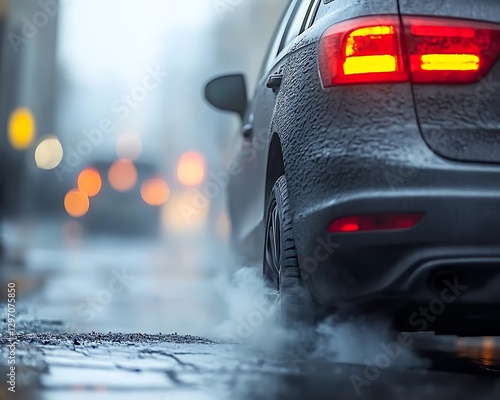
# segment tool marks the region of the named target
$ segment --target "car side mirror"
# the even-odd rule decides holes
[[[234,74],[232,75],[227,75],[216,78],[207,83],[205,90],[205,96],[208,102],[218,109],[225,111],[234,112],[238,114],[243,121],[248,103],[247,91],[245,77],[241,74]]]

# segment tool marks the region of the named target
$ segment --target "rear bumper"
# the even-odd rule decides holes
[[[445,272],[460,277],[461,287],[468,286],[453,302],[457,305],[464,304],[471,305],[500,304],[500,202],[500,168],[462,164],[443,161],[432,167],[415,167],[414,172],[396,187],[373,184],[369,189],[361,186],[337,196],[332,188],[319,188],[324,200],[329,189],[332,193],[331,199],[302,207],[303,212],[295,216],[294,227],[300,264],[305,281],[318,302],[326,305],[378,299],[399,302],[427,303],[440,296],[441,287],[436,287],[436,277]],[[418,212],[426,214],[418,225],[408,230],[333,234],[326,233],[331,222],[344,216],[378,213],[409,213]],[[395,166],[368,163],[358,163],[367,176],[395,172]]]

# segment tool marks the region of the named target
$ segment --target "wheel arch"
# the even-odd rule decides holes
[[[278,134],[274,133],[272,136],[271,141],[269,147],[267,162],[266,182],[265,189],[265,197],[264,202],[265,209],[267,209],[268,204],[272,189],[278,178],[285,174],[285,169],[282,145],[281,140]]]

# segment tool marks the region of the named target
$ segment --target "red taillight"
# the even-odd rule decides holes
[[[319,56],[321,76],[325,87],[336,85],[375,82],[400,82],[408,80],[408,75],[403,61],[400,36],[400,18],[393,16],[386,17],[366,17],[348,21],[335,25],[325,32],[321,40]]]
[[[412,79],[414,83],[471,83],[476,81],[486,74],[498,57],[500,50],[500,28],[491,24],[487,24],[468,21],[436,18],[404,17],[403,22],[405,29],[406,44]]]
[[[406,82],[411,80],[415,83],[469,83],[477,81],[489,70],[500,54],[500,28],[496,25],[460,20],[426,17],[403,17],[403,26],[398,16],[384,16],[382,17],[364,17],[348,21],[335,25],[326,31],[320,42],[319,56],[320,72],[325,87],[340,85],[364,83]]]
[[[416,213],[411,214],[382,214],[368,215],[344,217],[332,222],[328,230],[331,233],[360,232],[365,231],[390,230],[398,230],[411,228],[421,221],[424,214]]]

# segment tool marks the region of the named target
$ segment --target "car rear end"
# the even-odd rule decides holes
[[[354,301],[382,300],[401,305],[408,303],[427,304],[446,292],[454,294],[453,304],[480,307],[500,304],[500,115],[500,2],[492,0],[468,1],[388,0],[377,2],[330,2],[310,30],[309,36],[317,36],[317,50],[310,49],[320,71],[318,80],[312,79],[316,95],[307,105],[322,112],[322,116],[304,123],[301,134],[314,136],[297,139],[307,154],[296,167],[292,163],[286,167],[297,172],[290,179],[292,187],[307,181],[302,195],[294,195],[295,210],[294,231],[308,233],[296,235],[300,264],[315,298],[324,304]]]
[[[125,190],[117,188],[109,179],[110,172],[113,165],[111,162],[95,162],[90,168],[98,173],[102,181],[102,186],[97,195],[91,199],[91,205],[88,213],[81,219],[87,234],[92,235],[132,237],[155,237],[159,234],[160,226],[160,207],[148,203],[144,196],[145,183],[157,177],[157,171],[154,166],[146,163],[134,162],[134,170],[136,175],[135,184]],[[124,176],[118,176],[118,183],[123,180]],[[130,180],[127,175],[126,180]]]

